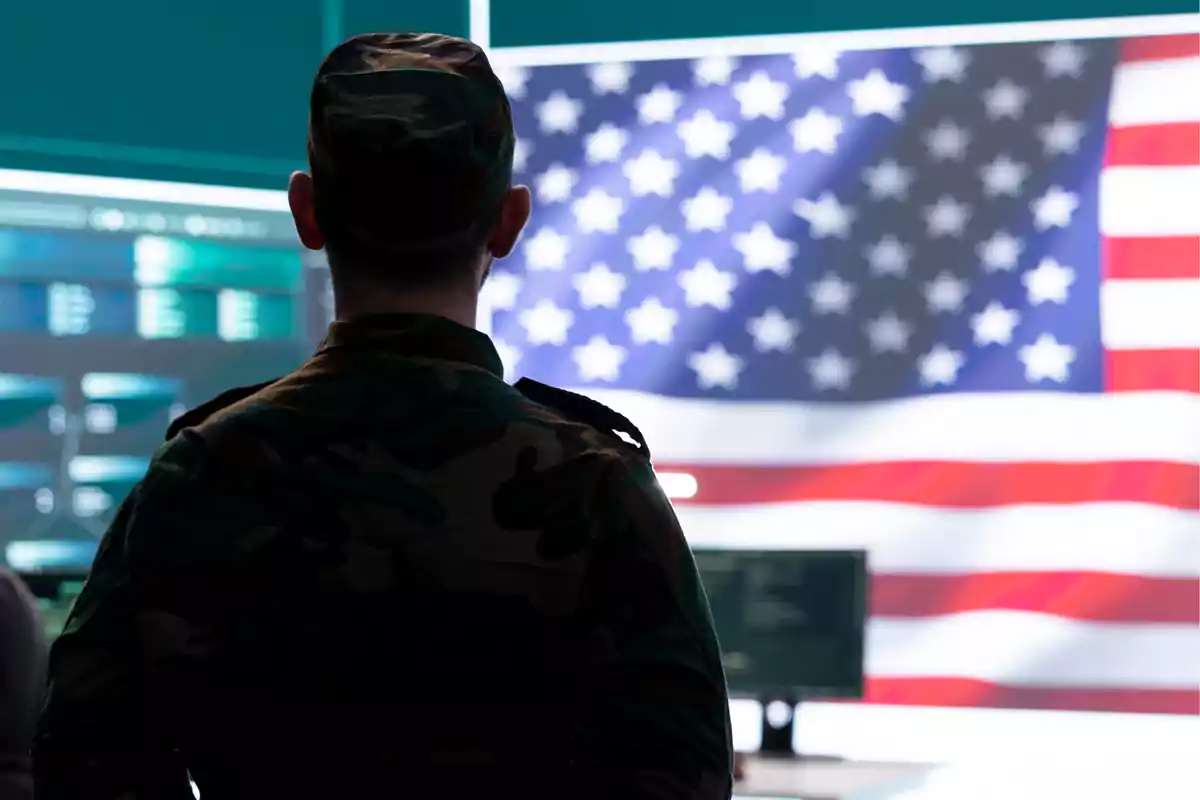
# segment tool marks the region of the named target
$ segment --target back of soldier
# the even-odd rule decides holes
[[[49,694],[33,748],[39,800],[190,800],[189,772],[206,799],[503,796],[645,800],[725,800],[732,790],[728,699],[712,620],[683,533],[654,476],[645,446],[627,446],[614,432],[631,426],[603,406],[540,384],[506,385],[497,348],[474,327],[482,287],[494,261],[510,254],[531,212],[530,191],[511,182],[515,136],[508,100],[483,51],[468,41],[434,34],[362,34],[334,48],[318,70],[309,104],[309,172],[292,174],[287,196],[301,243],[328,256],[337,320],[320,349],[299,371],[269,385],[231,392],[182,416],[105,533],[88,581],[51,653]]]
[[[320,352],[305,368],[182,434],[169,449],[204,448],[207,463],[192,478],[200,488],[250,506],[262,524],[201,531],[212,569],[191,559],[171,573],[158,568],[154,579],[168,625],[154,625],[153,598],[147,597],[147,648],[156,655],[147,667],[197,781],[218,791],[224,776],[234,776],[242,793],[248,776],[275,792],[294,777],[310,788],[314,780],[427,782],[430,788],[494,789],[507,782],[520,792],[566,780],[573,715],[579,706],[587,627],[580,621],[590,602],[585,582],[607,509],[588,507],[589,489],[624,472],[622,443],[532,403],[479,363],[406,358],[389,343],[424,336],[423,352],[437,355],[438,322],[396,319],[378,323],[371,344],[339,343]],[[186,598],[203,611],[188,620],[193,630],[181,637],[174,608]],[[337,774],[324,775],[320,764],[337,764]],[[146,553],[156,565],[168,559]]]

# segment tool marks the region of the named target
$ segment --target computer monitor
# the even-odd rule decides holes
[[[0,169],[0,555],[15,569],[26,572],[89,566],[97,542],[122,499],[141,477],[173,416],[229,388],[286,374],[304,360],[330,320],[328,272],[322,256],[308,254],[298,242],[284,192],[32,172]]]
[[[696,549],[694,555],[709,601],[721,646],[731,698],[731,713],[748,705],[756,705],[759,718],[755,733],[753,747],[761,756],[814,758],[794,751],[797,705],[807,698],[861,698],[864,688],[865,623],[868,583],[866,551],[771,551],[732,549]]]
[[[861,698],[864,681],[864,638],[867,597],[867,560],[865,551],[776,551],[699,549],[693,552],[708,597],[724,656],[726,675],[732,696],[812,698]]]

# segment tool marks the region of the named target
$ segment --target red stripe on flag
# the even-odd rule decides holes
[[[1200,279],[1200,237],[1192,236],[1174,237],[1105,237],[1103,262],[1105,279]]]
[[[1200,580],[1187,578],[1153,578],[1140,576],[1082,572],[1029,573],[1028,572],[955,575],[912,575],[878,574],[871,577],[871,615],[892,617],[925,617],[985,610],[1031,611],[1087,621],[1122,623],[1200,623]]]
[[[1192,166],[1200,164],[1200,123],[1192,122],[1175,123],[1109,128],[1104,164],[1109,167],[1160,166]]]
[[[1149,61],[1195,57],[1200,56],[1200,36],[1192,34],[1158,36],[1130,38],[1123,41],[1121,46],[1120,61],[1125,62]]]
[[[906,503],[955,508],[978,508],[1035,503],[1139,502],[1184,509],[1200,509],[1200,466],[1169,462],[1027,463],[912,462],[908,461],[807,466],[694,466],[660,464],[655,467],[660,473],[685,472],[697,479],[697,494],[691,499],[674,501],[689,504],[746,504],[807,501],[870,501]]]
[[[1114,392],[1145,391],[1177,391],[1200,393],[1200,349],[1165,349],[1161,350],[1110,350],[1105,353],[1105,389]]]
[[[1135,713],[1200,714],[1200,691],[1185,689],[1126,689],[1011,686],[969,679],[932,678],[867,678],[865,701],[873,704],[1009,708],[1076,711],[1102,711]],[[803,709],[796,722],[802,725]]]

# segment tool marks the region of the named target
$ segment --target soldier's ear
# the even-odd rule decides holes
[[[496,258],[503,258],[510,254],[531,214],[531,199],[530,190],[525,186],[516,186],[509,189],[505,197],[500,215],[487,243],[487,251]]]
[[[288,187],[288,201],[300,241],[309,250],[322,250],[325,245],[324,237],[317,224],[314,207],[314,184],[311,176],[305,172],[297,171],[290,176]]]

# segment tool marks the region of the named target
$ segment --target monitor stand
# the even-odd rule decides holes
[[[831,763],[844,761],[838,756],[801,753],[794,750],[794,737],[797,720],[802,708],[802,699],[795,695],[771,695],[759,697],[763,709],[761,749],[757,755],[761,759],[802,761],[813,763]]]

